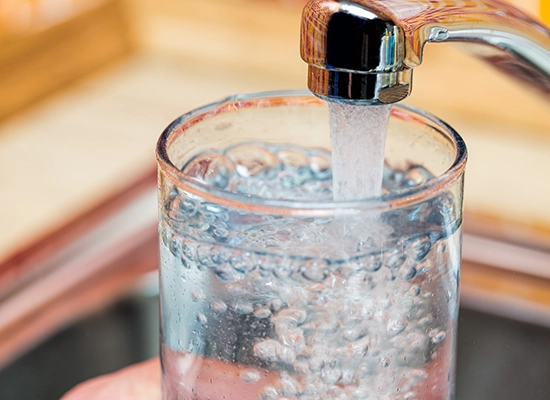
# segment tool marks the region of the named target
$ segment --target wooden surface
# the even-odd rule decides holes
[[[0,36],[0,86],[2,93],[0,97],[0,120],[16,112],[106,63],[125,55],[131,50],[132,42],[122,0],[99,0],[92,3],[88,1],[88,6],[69,14],[63,18],[54,18],[55,24],[46,18],[46,12],[39,13],[39,2],[26,3],[38,9],[28,13],[36,19],[28,21],[29,26],[11,26],[13,31]],[[0,22],[0,29],[11,20],[4,13]],[[18,11],[13,6],[12,11]],[[16,19],[14,14],[11,19]]]
[[[165,126],[178,115],[190,109],[232,93],[305,87],[306,67],[299,57],[300,6],[284,2],[251,0],[167,1],[140,0],[132,3],[131,12],[141,49],[138,54],[77,84],[22,113],[0,126],[0,259],[61,226],[119,190],[128,182],[154,168],[154,148],[157,137]],[[467,171],[466,208],[469,215],[483,217],[507,235],[513,236],[515,231],[541,236],[550,232],[550,187],[547,176],[550,171],[550,101],[527,91],[449,45],[431,45],[426,48],[425,62],[415,71],[413,94],[408,102],[431,111],[455,127],[465,138],[470,151],[470,161]]]

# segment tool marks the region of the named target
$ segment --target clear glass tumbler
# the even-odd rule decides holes
[[[161,309],[163,392],[164,400],[189,399],[210,400],[283,399],[453,399],[454,362],[461,241],[463,177],[467,157],[464,142],[448,125],[425,113],[399,104],[393,107],[387,139],[383,194],[377,198],[335,203],[332,196],[328,108],[325,102],[301,91],[234,96],[183,115],[165,130],[158,143],[159,182]]]

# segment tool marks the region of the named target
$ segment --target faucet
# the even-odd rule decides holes
[[[301,57],[309,64],[308,75],[308,87],[316,95],[327,100],[345,103],[372,105],[390,104],[403,100],[411,93],[413,69],[422,63],[423,46],[428,43],[453,42],[464,42],[474,44],[468,47],[474,54],[498,69],[534,87],[545,94],[550,96],[550,31],[525,13],[501,0],[310,0],[305,6],[302,17],[301,38]]]

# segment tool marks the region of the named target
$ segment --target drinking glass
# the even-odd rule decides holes
[[[454,387],[454,364],[461,241],[463,178],[467,155],[464,142],[452,128],[427,113],[402,105],[393,106],[386,143],[383,192],[380,197],[340,202],[332,201],[330,138],[327,103],[303,91],[233,96],[182,115],[165,130],[158,143],[161,335],[163,399],[237,400],[256,399],[452,399]]]

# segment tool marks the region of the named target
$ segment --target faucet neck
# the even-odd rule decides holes
[[[474,54],[510,75],[532,84],[550,95],[550,32],[542,25],[521,11],[501,0],[432,1],[428,0],[363,0],[310,0],[303,12],[301,53],[303,59],[310,65],[309,86],[312,91],[320,96],[339,101],[373,104],[400,101],[410,93],[412,75],[410,70],[421,64],[423,47],[426,43],[454,42],[467,42],[488,45],[472,47]]]

